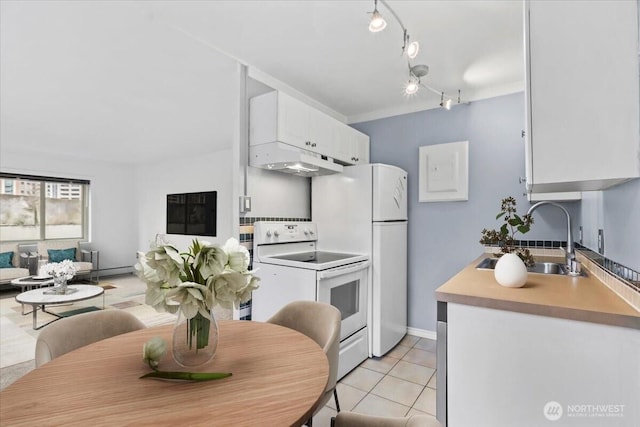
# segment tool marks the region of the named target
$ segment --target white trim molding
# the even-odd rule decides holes
[[[425,338],[435,340],[437,339],[437,333],[434,331],[427,330],[409,327],[407,329],[407,333],[410,335],[417,336],[423,338]]]

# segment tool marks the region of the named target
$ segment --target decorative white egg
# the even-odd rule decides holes
[[[515,254],[505,254],[500,257],[495,266],[494,273],[494,277],[499,284],[505,287],[515,287],[513,288],[522,287],[526,282],[528,273],[524,262]]]

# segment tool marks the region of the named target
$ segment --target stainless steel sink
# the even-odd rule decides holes
[[[529,267],[528,272],[547,274],[559,274],[564,275],[568,274],[568,269],[565,265],[556,263],[546,262],[542,262],[538,263],[535,263],[533,267]]]
[[[569,275],[569,271],[566,265],[558,263],[548,262],[536,262],[533,267],[528,267],[527,270],[532,273],[550,274],[565,275]],[[478,269],[494,269],[496,264],[498,260],[497,258],[485,258],[475,267]],[[579,274],[584,276],[584,273]]]

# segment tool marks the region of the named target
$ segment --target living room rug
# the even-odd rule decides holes
[[[33,359],[33,355],[35,351],[36,338],[32,336],[22,328],[11,321],[6,317],[2,316],[0,319],[0,328],[1,332],[0,343],[0,368],[17,364]],[[30,354],[28,351],[29,349],[34,349]]]
[[[58,316],[63,317],[68,317],[79,314],[84,313],[101,310],[102,309],[95,306],[87,306],[89,307],[84,307],[68,311],[57,313]]]

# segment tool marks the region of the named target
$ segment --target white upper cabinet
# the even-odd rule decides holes
[[[334,149],[338,158],[343,160],[348,163],[353,164],[364,164],[369,163],[369,146],[370,142],[368,136],[349,126],[343,126],[339,128],[338,137],[335,141]]]
[[[370,140],[368,136],[360,132],[356,131],[356,137],[354,156],[353,160],[355,164],[369,164]],[[353,130],[349,126],[348,129]]]
[[[527,112],[526,172],[528,189],[534,193],[600,190],[640,176],[640,137],[639,122],[640,112],[638,58],[638,5],[636,1],[525,1],[526,108]]]
[[[333,159],[344,164],[368,163],[369,155],[369,137],[324,113],[313,108],[282,92],[274,91],[251,98],[250,103],[250,146],[277,141],[296,146]]]

